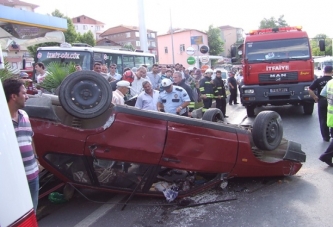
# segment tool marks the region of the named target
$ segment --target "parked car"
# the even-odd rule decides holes
[[[59,88],[59,96],[44,94],[40,96],[33,96],[27,101],[25,109],[29,115],[34,132],[35,147],[39,157],[40,164],[64,182],[69,182],[76,187],[85,187],[101,190],[149,195],[163,196],[163,190],[167,188],[177,188],[179,197],[199,192],[220,183],[228,178],[237,177],[291,176],[298,172],[306,158],[305,154],[301,149],[301,144],[283,139],[283,130],[280,116],[274,111],[264,111],[257,116],[253,126],[239,126],[225,123],[221,111],[217,109],[211,109],[205,112],[202,119],[196,119],[158,112],[141,110],[131,106],[111,104],[112,95],[111,88],[106,80],[97,73],[90,71],[79,71],[67,76]]]

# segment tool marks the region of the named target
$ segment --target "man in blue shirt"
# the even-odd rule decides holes
[[[144,91],[139,94],[137,98],[137,100],[135,106],[137,108],[145,110],[152,110],[157,111],[157,105],[159,94],[159,92],[155,90],[153,90],[151,85],[149,81],[144,81],[142,85],[143,85]]]
[[[162,86],[164,87],[164,91],[160,92],[158,100],[157,107],[158,111],[163,112],[180,115],[187,116],[186,108],[190,103],[190,98],[185,89],[182,88],[178,86],[172,85],[174,83],[169,79],[163,79],[161,85]]]

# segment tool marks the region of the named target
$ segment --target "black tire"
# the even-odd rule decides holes
[[[59,90],[59,99],[60,103],[65,110],[74,117],[86,119],[94,118],[102,114],[110,107],[112,99],[112,91],[108,81],[98,73],[91,71],[79,71],[71,74],[64,79],[61,84]]]
[[[223,114],[220,109],[215,108],[211,108],[207,110],[206,110],[203,115],[202,120],[204,120],[212,122],[219,122],[224,123],[224,118]]]
[[[279,114],[273,111],[261,111],[254,120],[252,132],[253,140],[254,143],[259,149],[264,150],[273,150],[277,148],[280,144],[283,136],[283,133],[282,120]]]
[[[254,114],[255,106],[246,106],[247,114],[248,117],[255,117],[255,112]]]
[[[314,107],[314,103],[304,103],[303,106],[303,110],[305,115],[312,115]]]

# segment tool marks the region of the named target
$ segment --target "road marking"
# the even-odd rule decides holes
[[[100,207],[89,215],[84,219],[75,225],[74,227],[88,227],[94,223],[100,218],[106,214],[107,212],[117,205],[119,205],[116,203],[119,203],[124,197],[125,199],[125,195],[118,195],[106,202],[109,203],[113,203],[111,204],[105,204]]]

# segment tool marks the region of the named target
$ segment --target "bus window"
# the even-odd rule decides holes
[[[121,74],[122,76],[123,72],[123,66],[122,68],[123,64],[122,58],[119,54],[116,59],[116,62],[115,62],[117,65],[117,73]]]
[[[109,68],[111,64],[117,64],[117,67],[119,63],[121,66],[121,56],[118,54],[105,53],[104,55],[107,55],[104,57],[105,63],[107,66]],[[120,62],[119,60],[120,58]]]
[[[94,56],[94,62],[99,62],[103,64],[104,64],[103,54],[101,53],[96,53],[95,51]]]
[[[85,70],[91,70],[91,55],[89,52],[85,51],[79,51],[81,52],[66,50],[40,50],[37,52],[37,56],[38,62],[42,62],[46,67],[51,62],[58,62],[65,63],[74,62],[72,63],[77,64],[81,65],[82,69]]]
[[[147,57],[146,55],[145,60],[145,65],[147,65],[147,69],[148,67],[147,71],[151,71],[152,67],[152,66],[154,63],[154,57]]]
[[[142,56],[135,56],[135,67],[139,68],[141,66],[145,64],[144,61],[144,57]]]
[[[134,67],[135,66],[134,61],[134,56],[124,56],[123,54],[123,67],[122,71],[124,68],[130,68],[130,69]]]

